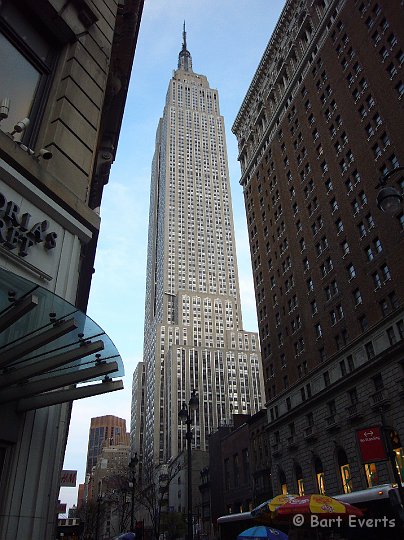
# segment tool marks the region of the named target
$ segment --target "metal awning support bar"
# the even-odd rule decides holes
[[[62,375],[51,377],[37,381],[28,382],[24,384],[13,386],[0,391],[0,403],[3,403],[33,396],[52,390],[60,389],[64,387],[89,380],[118,370],[118,363],[114,361],[109,363],[104,363]]]
[[[33,397],[19,400],[16,411],[21,412],[40,408],[89,397],[115,391],[123,389],[123,383],[122,379],[117,381],[104,382],[97,384],[84,386],[76,388],[57,391]]]
[[[41,360],[23,367],[22,366],[2,375],[0,379],[0,388],[3,388],[15,383],[23,381],[32,377],[52,370],[69,363],[100,351],[104,349],[104,343],[100,340],[96,341],[96,342],[83,345],[53,357]]]
[[[78,328],[78,324],[74,319],[70,319],[57,324],[37,335],[24,341],[5,351],[0,354],[0,366],[3,366],[13,362],[19,359],[33,351],[37,350],[41,347]]]
[[[27,313],[33,309],[38,306],[39,301],[37,296],[33,295],[30,295],[17,302],[0,316],[0,333],[7,329],[11,326],[23,316]]]

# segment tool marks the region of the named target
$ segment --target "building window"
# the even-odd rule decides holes
[[[324,347],[321,347],[318,352],[319,352],[319,356],[320,362],[324,362],[326,358],[326,355]]]
[[[375,238],[373,241],[373,244],[375,249],[377,253],[381,253],[382,251],[382,246],[379,238]]]
[[[402,319],[398,321],[397,321],[396,325],[398,333],[399,333],[400,340],[403,340],[404,338],[404,323]]]
[[[304,483],[302,470],[300,466],[296,464],[295,469],[296,479],[297,483],[298,495],[300,496],[304,496],[305,492],[304,487]]]
[[[358,319],[362,332],[366,332],[367,331],[369,327],[368,322],[366,315],[363,315]]]
[[[34,138],[39,128],[40,116],[41,111],[46,101],[58,52],[58,45],[49,38],[50,32],[33,24],[33,19],[26,10],[21,11],[17,8],[16,2],[4,2],[0,10],[0,67],[3,74],[7,73],[6,77],[2,76],[1,89],[1,98],[10,97],[11,103],[8,118],[2,121],[1,126],[2,131],[12,132],[16,123],[26,117],[30,118],[30,124],[20,139],[30,146],[34,143]]]
[[[225,486],[225,490],[228,491],[230,490],[230,477],[229,462],[229,458],[226,458],[224,461],[224,470]]]
[[[366,463],[368,464],[364,464],[364,467],[367,484],[369,488],[379,485],[379,483],[376,464],[374,463]]]
[[[379,303],[380,309],[383,316],[385,316],[389,313],[390,309],[390,307],[386,299],[384,297]]]
[[[392,309],[395,309],[399,307],[400,303],[395,291],[392,291],[392,292],[388,294],[388,296]]]
[[[391,274],[388,266],[386,264],[381,267],[381,268],[383,275],[384,282],[392,280],[391,279]]]
[[[360,237],[361,238],[365,237],[367,233],[366,232],[366,228],[365,226],[362,222],[358,224],[358,230]]]
[[[239,459],[238,454],[234,454],[233,457],[233,474],[234,486],[235,488],[239,486],[240,480],[239,461]]]
[[[381,373],[379,373],[372,377],[372,378],[374,386],[376,392],[383,390],[384,386],[384,385]]]
[[[379,272],[374,272],[372,275],[373,280],[375,288],[375,290],[380,288],[382,284],[381,279],[378,273]]]
[[[351,404],[354,405],[358,403],[359,402],[356,388],[352,388],[348,393],[350,401]]]
[[[395,89],[400,99],[404,96],[404,83],[401,81],[400,81],[396,84]]]
[[[327,179],[325,182],[325,185],[327,192],[328,193],[333,190],[333,185],[331,179]]]
[[[350,251],[350,249],[347,241],[343,241],[345,242],[342,242],[341,247],[343,253],[343,257],[349,253]]]
[[[340,472],[342,487],[345,493],[352,493],[353,489],[351,471],[348,461],[348,459],[344,451],[341,448],[338,452],[338,463]]]
[[[389,341],[390,345],[393,346],[397,341],[394,330],[392,327],[388,327],[390,328],[387,328],[387,334]]]
[[[362,304],[363,300],[359,289],[358,288],[354,290],[353,293],[354,302],[355,306]]]
[[[315,300],[314,300],[310,303],[312,315],[316,314],[318,311],[318,309],[317,304]]]
[[[332,214],[333,213],[338,209],[338,205],[336,199],[334,198],[330,201],[330,206]]]
[[[375,353],[374,349],[373,344],[372,342],[369,342],[365,344],[365,349],[367,356],[367,357],[369,360],[375,357]]]
[[[352,355],[348,355],[347,357],[348,367],[349,371],[352,372],[355,368],[354,360]]]
[[[374,259],[374,255],[371,247],[369,246],[368,245],[365,249],[365,251],[367,259],[369,262],[373,260]]]
[[[325,478],[323,467],[321,460],[317,457],[316,457],[314,461],[314,466],[316,478],[317,488],[319,494],[324,495],[325,495]]]
[[[246,448],[242,450],[243,470],[243,476],[244,484],[247,485],[249,481],[250,477],[250,469],[249,456],[248,449]]]
[[[337,234],[339,234],[343,232],[344,228],[343,223],[341,218],[338,218],[335,223],[337,231]]]
[[[353,264],[352,263],[347,266],[347,270],[349,277],[350,280],[356,277],[356,272]]]

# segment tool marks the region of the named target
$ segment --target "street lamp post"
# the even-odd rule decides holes
[[[395,187],[389,186],[386,185],[389,178],[400,171],[404,171],[404,166],[398,166],[387,172],[382,176],[380,178],[376,189],[380,189],[377,196],[377,204],[379,209],[383,212],[392,215],[396,214],[400,209],[403,201],[403,197]],[[404,505],[404,491],[400,474],[397,469],[396,458],[390,438],[390,433],[392,428],[386,425],[383,408],[380,409],[382,428],[387,450],[388,457],[391,465],[394,478],[397,485],[399,498],[402,508]]]
[[[191,427],[193,412],[197,410],[199,403],[195,388],[193,389],[189,401],[188,405],[184,402],[178,415],[181,422],[185,422],[187,427],[186,433],[187,447],[187,459],[188,487],[187,508],[188,514],[187,525],[188,529],[187,540],[193,540],[193,523],[192,500],[192,455],[191,450],[192,436]]]
[[[98,497],[97,495],[97,507],[96,520],[96,524],[95,539],[98,540],[99,536],[100,520],[101,506],[102,500],[103,502],[103,497],[102,493],[99,493]]]
[[[404,508],[404,491],[401,476],[397,468],[396,455],[394,451],[391,439],[390,434],[393,429],[392,427],[387,425],[385,419],[383,407],[382,406],[379,410],[381,417],[381,421],[384,439],[389,460],[391,466],[394,479],[397,486],[398,493],[400,502],[402,507]]]
[[[376,189],[380,189],[377,196],[377,203],[380,210],[386,213],[394,215],[400,208],[403,200],[402,196],[396,188],[391,186],[387,186],[387,180],[393,175],[400,171],[404,170],[404,166],[398,166],[384,174],[384,175],[380,177],[378,185],[377,184]]]
[[[131,480],[132,484],[131,493],[131,513],[130,515],[131,521],[130,520],[131,525],[131,529],[130,527],[131,532],[134,532],[134,510],[135,488],[135,478],[136,468],[138,464],[139,460],[138,461],[137,453],[135,453],[134,457],[132,457],[129,464],[129,468],[131,472]]]

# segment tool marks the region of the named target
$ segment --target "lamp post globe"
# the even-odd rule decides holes
[[[379,209],[383,212],[392,215],[396,214],[402,206],[403,198],[401,194],[396,187],[386,185],[390,177],[404,170],[404,166],[396,166],[391,170],[386,172],[380,178],[376,189],[380,189],[377,195],[377,204]]]
[[[393,215],[398,212],[401,207],[402,202],[403,198],[396,188],[389,186],[384,186],[379,192],[377,196],[377,204],[379,209],[385,213]]]
[[[199,401],[197,395],[196,396],[196,391],[194,388],[191,393],[190,399],[189,402],[189,410],[193,412],[194,411],[196,411],[199,405]]]
[[[186,403],[184,402],[181,409],[178,414],[178,415],[180,422],[184,423],[187,422],[188,416],[188,411]]]

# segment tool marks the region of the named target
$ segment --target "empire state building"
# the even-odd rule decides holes
[[[224,122],[220,114],[218,91],[210,88],[207,77],[193,72],[191,55],[187,48],[184,24],[182,49],[179,54],[178,65],[169,83],[163,115],[158,124],[151,178],[143,361],[145,377],[144,419],[132,415],[132,431],[141,430],[142,452],[144,458],[162,462],[176,456],[185,445],[185,427],[178,422],[178,414],[183,402],[188,402],[192,388],[198,392],[199,406],[193,417],[193,445],[206,451],[209,433],[231,420],[232,414],[253,414],[262,408],[264,397],[258,334],[243,331]],[[139,410],[135,403],[140,399],[139,392],[134,390],[132,410]]]

